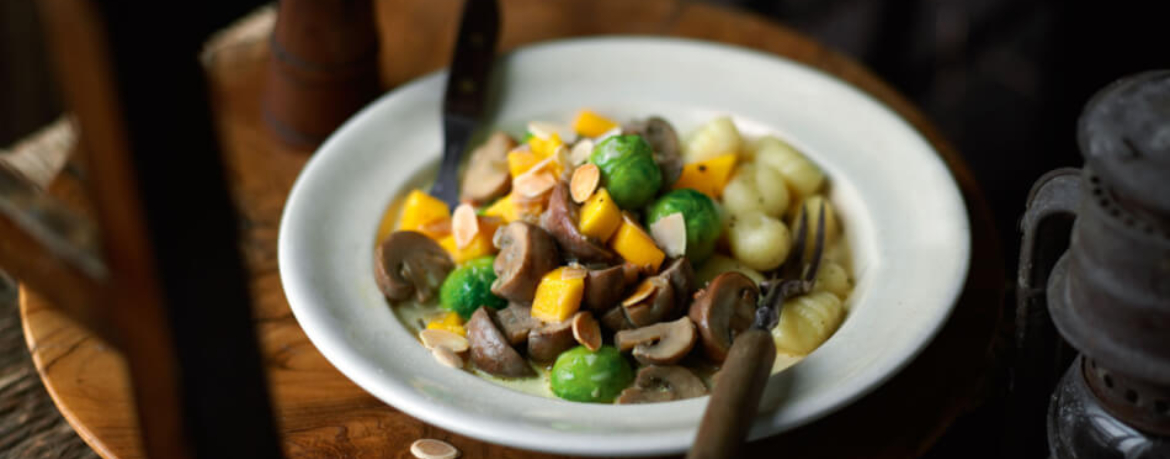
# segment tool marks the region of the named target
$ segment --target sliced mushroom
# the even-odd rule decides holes
[[[676,302],[676,311],[680,314],[684,314],[695,289],[695,272],[691,264],[688,259],[684,257],[680,257],[671,261],[658,275],[658,276],[666,279],[674,290]]]
[[[489,316],[486,307],[481,307],[474,312],[466,325],[471,352],[471,357],[476,366],[486,372],[499,377],[510,377],[514,378],[532,376],[534,372],[527,362],[508,342]]]
[[[531,317],[531,308],[527,306],[515,303],[512,303],[507,307],[494,313],[494,317],[497,325],[508,342],[513,346],[517,346],[525,343],[528,338],[529,332],[543,325],[540,320]]]
[[[633,349],[632,353],[636,360],[646,365],[667,365],[676,363],[688,354],[694,346],[697,340],[694,324],[687,316],[671,322],[664,322],[636,329],[619,331],[615,336],[615,343],[619,350],[624,351]]]
[[[695,375],[689,370],[680,366],[661,366],[653,365],[642,368],[638,373],[633,385],[622,392],[617,400],[617,404],[655,403],[686,399],[706,395],[708,391],[702,380]]]
[[[576,346],[577,342],[573,335],[571,319],[557,323],[547,324],[541,327],[530,330],[528,338],[528,356],[536,362],[550,362],[554,360],[563,352]]]
[[[433,297],[448,274],[454,267],[454,263],[446,251],[434,241],[421,233],[410,231],[397,231],[392,233],[377,246],[375,253],[375,279],[382,293],[392,302],[399,302],[409,300],[413,294],[419,302],[427,302]]]
[[[705,356],[716,362],[723,362],[736,335],[751,326],[759,293],[757,284],[746,276],[738,272],[731,271],[721,274],[713,279],[707,287],[696,295],[689,311],[689,317],[698,327]]]
[[[620,304],[628,287],[632,285],[637,281],[639,273],[638,267],[629,263],[602,269],[591,269],[587,274],[582,304],[586,309],[599,312],[608,310],[613,307]]]
[[[507,153],[518,144],[507,133],[496,131],[482,145],[472,151],[460,188],[461,192],[461,200],[474,202],[480,204],[502,196],[508,192],[511,183],[507,160]]]
[[[669,189],[681,174],[683,163],[681,155],[680,142],[677,133],[669,122],[659,117],[652,117],[647,119],[628,123],[622,127],[622,133],[628,135],[633,134],[642,136],[652,148],[654,152],[654,159],[661,169],[663,178],[662,189]]]
[[[629,319],[626,314],[626,309],[619,304],[600,315],[599,322],[610,330],[618,331],[636,328]]]
[[[561,261],[555,240],[540,227],[525,222],[515,221],[499,229],[494,236],[494,243],[500,250],[494,261],[493,268],[497,276],[491,288],[492,292],[501,297],[516,302],[527,303],[532,301],[537,287],[543,275],[557,267]]]
[[[578,230],[579,207],[571,200],[568,185],[559,181],[549,197],[547,210],[543,213],[540,220],[541,226],[555,238],[562,250],[563,254],[574,258],[583,263],[592,263],[615,264],[619,261],[615,253],[606,247],[603,242],[586,236]]]

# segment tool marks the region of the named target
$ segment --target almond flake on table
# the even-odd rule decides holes
[[[479,230],[478,220],[474,208],[469,204],[463,203],[455,208],[452,219],[452,233],[457,247],[461,249],[467,247],[474,239]]]
[[[685,253],[687,240],[687,235],[684,216],[680,212],[676,212],[659,219],[650,226],[651,235],[657,244],[669,257],[673,258],[681,256]]]
[[[421,439],[415,441],[410,448],[412,455],[419,459],[454,459],[460,455],[459,450],[449,443],[435,439]]]

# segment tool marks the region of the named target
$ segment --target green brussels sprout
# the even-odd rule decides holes
[[[487,306],[497,309],[507,306],[507,301],[491,292],[490,287],[497,277],[493,269],[494,257],[488,256],[469,261],[450,273],[440,287],[440,304],[444,309],[457,313],[465,320],[469,319],[472,313],[481,306]]]
[[[720,213],[714,201],[704,194],[692,189],[678,189],[664,195],[651,205],[647,214],[646,226],[648,227],[658,220],[674,213],[682,213],[685,222],[687,243],[685,255],[694,265],[706,260],[713,252],[715,245],[723,229]]]
[[[564,352],[555,360],[551,375],[551,388],[554,394],[563,399],[580,402],[608,403],[613,401],[621,392],[633,382],[634,376],[631,366],[615,347],[606,345],[594,352],[583,346],[579,346]]]
[[[624,210],[636,210],[648,204],[653,198],[661,186],[662,180],[661,170],[654,160],[652,147],[641,137],[636,135],[611,136],[595,146],[589,161],[596,165],[601,172],[602,184],[608,191],[617,205]]]

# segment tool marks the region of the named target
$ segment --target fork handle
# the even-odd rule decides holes
[[[717,377],[717,381],[709,400],[693,446],[686,457],[690,459],[708,459],[737,458],[739,448],[743,444],[757,412],[759,403],[776,355],[776,349],[771,334],[767,331],[753,327],[737,336]]]

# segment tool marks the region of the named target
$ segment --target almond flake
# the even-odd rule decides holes
[[[451,368],[460,369],[464,366],[463,358],[453,351],[443,346],[431,348],[432,356],[440,363]]]
[[[472,241],[479,230],[478,220],[474,209],[470,204],[462,203],[454,210],[452,221],[452,233],[457,247],[461,249],[467,247]]]
[[[514,180],[513,185],[514,189],[526,198],[538,198],[553,188],[556,184],[556,180],[551,173],[545,172],[533,175],[523,174]]]
[[[676,212],[660,219],[650,225],[650,231],[653,238],[657,244],[668,256],[673,258],[684,255],[686,249],[687,237],[685,222],[682,213]]]
[[[587,270],[581,267],[577,266],[567,266],[562,270],[561,275],[562,280],[582,279],[587,276],[588,272]]]
[[[573,165],[580,165],[586,163],[589,159],[594,147],[594,142],[589,139],[582,139],[574,144],[570,152],[569,157],[570,163]]]
[[[648,297],[655,292],[657,286],[648,279],[646,281],[642,282],[633,294],[632,294],[622,302],[622,306],[627,307],[637,304]]]
[[[572,332],[576,341],[590,350],[595,352],[601,347],[602,343],[601,333],[599,325],[596,319],[588,312],[578,312],[572,320]]]
[[[437,329],[426,329],[419,332],[419,337],[425,347],[429,349],[433,349],[437,347],[444,347],[449,350],[456,353],[461,353],[467,351],[469,347],[469,343],[466,338],[456,333],[447,330]]]
[[[598,186],[600,179],[600,172],[598,167],[593,164],[585,164],[575,169],[570,182],[570,193],[573,200],[578,203],[583,203],[593,195]]]
[[[459,450],[449,443],[440,440],[432,439],[421,439],[414,442],[410,447],[411,454],[418,459],[453,459],[459,456]]]

